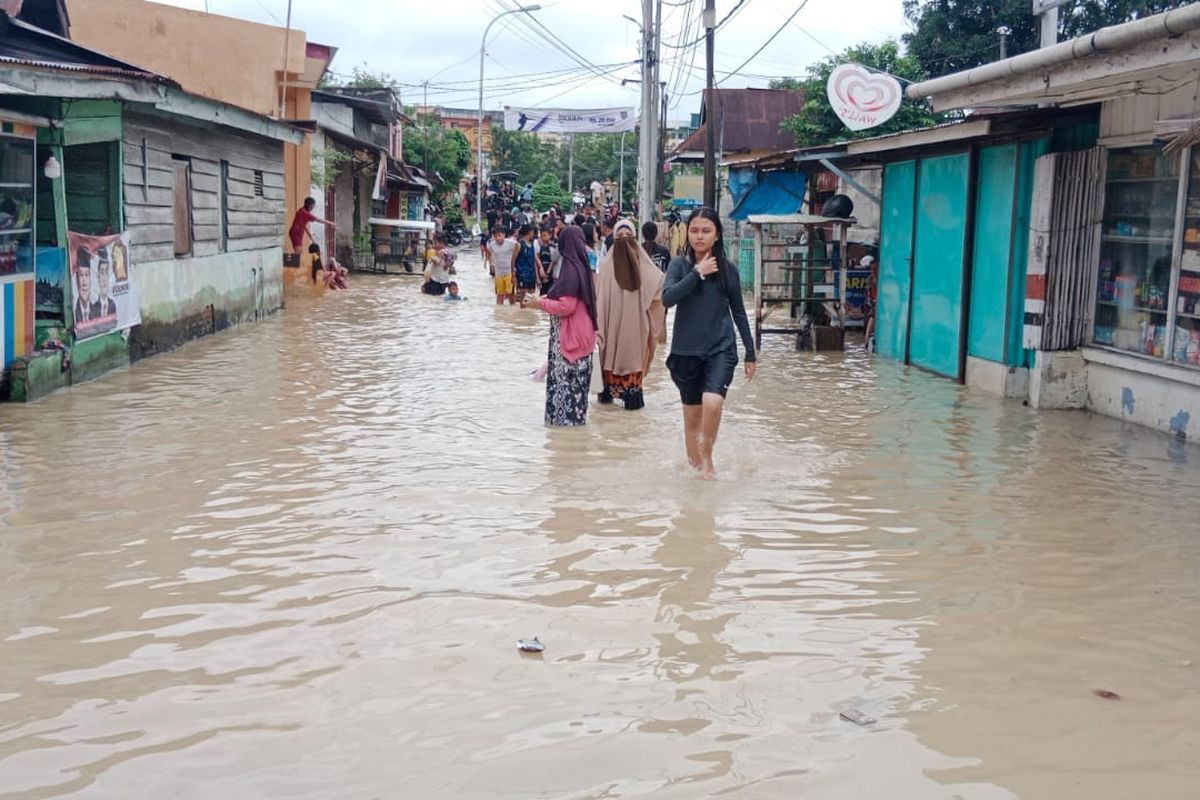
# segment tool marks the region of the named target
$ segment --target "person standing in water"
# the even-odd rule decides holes
[[[638,244],[633,223],[622,219],[615,224],[612,249],[601,264],[597,278],[597,297],[599,352],[605,392],[601,394],[601,402],[612,402],[614,397],[619,397],[628,411],[644,408],[643,381],[653,359],[657,344],[665,341],[665,321],[661,298],[664,276]]]
[[[694,211],[687,220],[687,244],[684,253],[670,262],[663,289],[663,303],[666,308],[676,307],[671,348],[666,364],[680,393],[683,412],[685,443],[689,464],[700,471],[705,479],[715,479],[713,451],[721,420],[726,393],[733,379],[738,359],[734,325],[740,333],[745,351],[745,376],[749,382],[757,370],[753,335],[744,306],[738,273],[726,256],[720,218],[711,208],[703,207]]]
[[[545,423],[551,426],[575,427],[586,425],[589,400],[589,389],[597,331],[597,313],[595,280],[588,266],[588,252],[581,229],[571,225],[563,231],[559,244],[562,260],[560,271],[549,294],[538,301],[540,308],[551,315],[551,331],[548,352],[548,371],[546,379]],[[524,298],[522,306],[529,302],[529,298]]]

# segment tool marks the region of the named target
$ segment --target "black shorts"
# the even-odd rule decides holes
[[[674,382],[679,390],[681,399],[683,405],[701,405],[703,393],[714,393],[724,397],[733,379],[738,360],[736,348],[730,348],[712,353],[707,356],[697,356],[673,354],[668,356],[666,363]]]

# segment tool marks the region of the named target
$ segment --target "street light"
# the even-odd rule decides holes
[[[485,28],[481,42],[480,51],[479,78],[479,91],[476,176],[477,180],[476,217],[482,229],[483,209],[484,178],[483,161],[483,128],[484,112],[483,107],[484,77],[484,58],[487,38],[491,28],[498,20],[507,15],[515,13],[530,13],[541,9],[540,4],[533,4],[504,11],[494,17]]]

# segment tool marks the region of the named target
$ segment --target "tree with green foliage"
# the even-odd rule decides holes
[[[909,54],[917,60],[926,75],[934,77],[972,68],[999,59],[999,27],[1008,27],[1007,55],[1011,56],[1037,49],[1040,43],[1039,21],[1031,14],[1031,0],[904,0],[904,13],[914,29],[903,37]],[[1103,27],[1159,13],[1182,3],[1165,0],[1074,0],[1059,7],[1059,40],[1071,39]]]
[[[502,125],[492,124],[492,159],[493,169],[497,171],[515,171],[520,177],[521,181],[532,181],[547,173],[555,172],[557,154],[555,146],[535,133],[526,131],[507,131]]]
[[[575,134],[571,146],[574,150],[574,186],[567,189],[586,188],[594,178],[603,182],[609,178],[616,181],[620,178],[622,133],[594,133],[590,134]],[[625,181],[621,189],[626,205],[636,193],[637,177],[637,155],[625,156]],[[558,171],[565,184],[568,173],[571,152],[565,144],[558,149]],[[638,133],[626,133],[623,138],[626,152],[637,154]]]
[[[934,124],[941,120],[926,102],[903,101],[897,114],[886,123],[864,131],[852,131],[845,126],[833,110],[827,95],[827,82],[832,71],[841,63],[854,63],[874,71],[887,73],[907,81],[919,81],[926,77],[919,63],[910,55],[902,55],[897,41],[889,40],[881,44],[860,43],[847,49],[841,55],[827,58],[811,66],[803,79],[787,78],[771,81],[771,88],[797,89],[805,92],[805,101],[801,113],[784,121],[782,127],[795,135],[797,145],[802,147],[858,138],[864,138]]]
[[[535,182],[533,188],[533,208],[543,212],[556,202],[561,204],[563,208],[567,209],[571,207],[570,195],[563,187],[556,175],[547,172]]]
[[[428,169],[433,187],[434,200],[440,203],[453,191],[457,189],[460,180],[473,160],[470,143],[462,132],[457,130],[446,130],[434,120],[430,119],[425,126],[405,129],[403,140],[403,156],[406,163]]]

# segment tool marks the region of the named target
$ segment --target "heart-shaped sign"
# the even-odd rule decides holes
[[[857,64],[843,64],[834,69],[827,82],[828,99],[834,111],[842,122],[850,129],[856,131],[867,129],[880,125],[893,117],[899,109],[903,93],[899,82],[890,76],[871,72]]]

